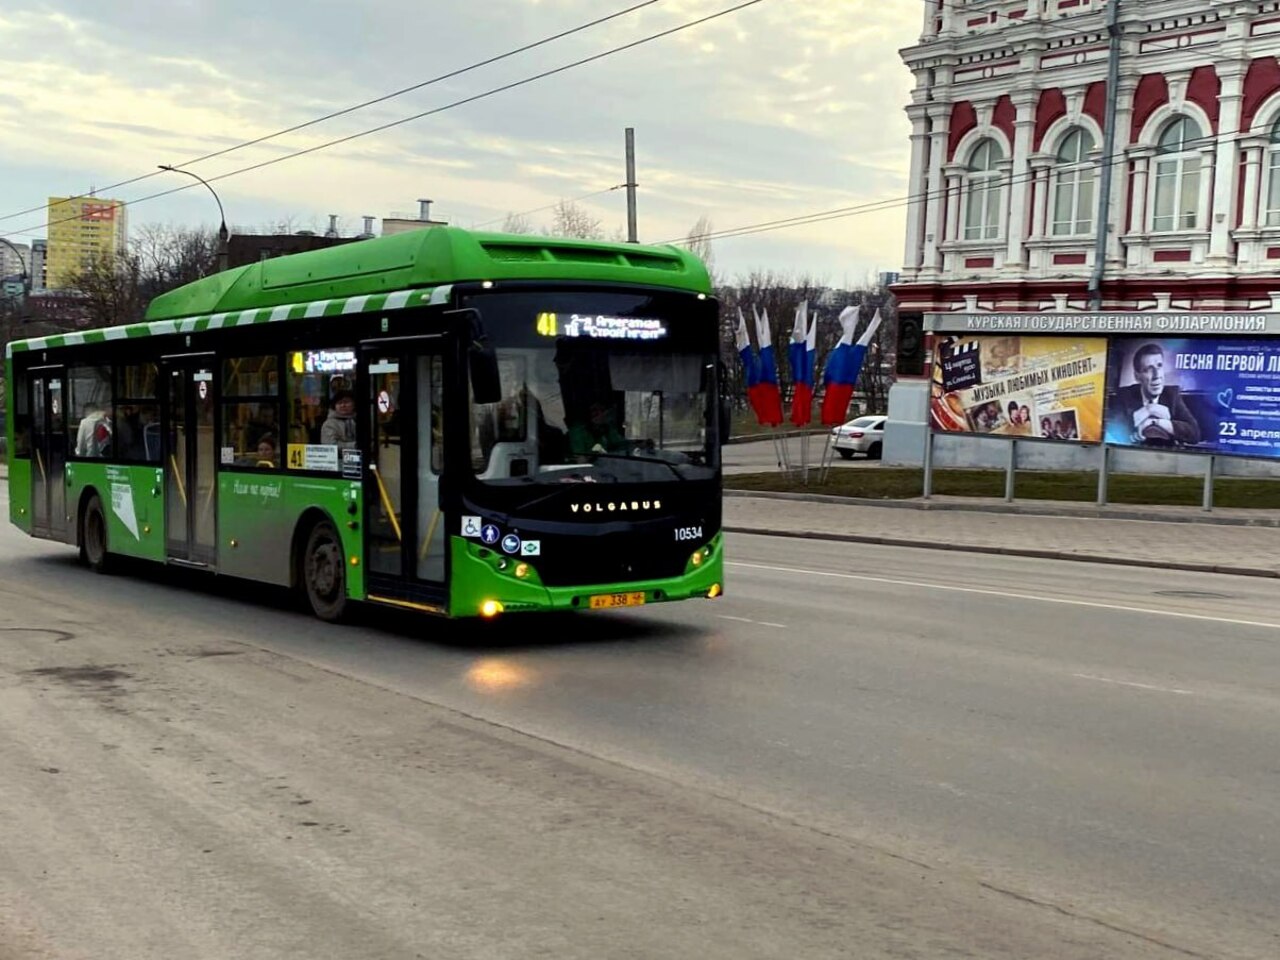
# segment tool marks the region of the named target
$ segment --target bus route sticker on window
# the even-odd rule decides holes
[[[362,451],[354,449],[343,449],[341,453],[341,470],[343,478],[359,480],[362,476]]]
[[[333,445],[291,444],[287,444],[287,465],[290,470],[308,470],[332,472],[339,472],[338,446]]]

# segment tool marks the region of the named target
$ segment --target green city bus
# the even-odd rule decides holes
[[[720,449],[727,408],[720,400],[719,313],[703,263],[681,248],[493,234],[440,227],[340,245],[230,269],[155,298],[141,323],[11,342],[5,349],[11,521],[32,536],[76,545],[85,564],[100,573],[125,556],[297,589],[320,619],[340,620],[356,600],[460,619],[508,612],[606,609],[720,595],[723,588]]]

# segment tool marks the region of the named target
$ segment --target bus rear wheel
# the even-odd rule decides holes
[[[309,603],[314,614],[321,620],[335,622],[341,620],[346,612],[348,602],[345,581],[344,553],[339,535],[333,525],[327,521],[321,521],[312,528],[306,542],[302,559],[303,586]]]
[[[105,516],[100,498],[95,494],[88,502],[83,515],[80,542],[81,558],[91,570],[99,574],[108,572],[109,562],[107,531]]]

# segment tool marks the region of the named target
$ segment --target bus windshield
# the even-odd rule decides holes
[[[678,303],[660,303],[644,294],[503,294],[475,298],[486,332],[496,347],[503,399],[496,403],[472,405],[472,467],[481,480],[498,484],[675,482],[713,478],[718,468],[718,447],[712,429],[715,358],[697,331],[701,325],[691,311],[682,318]]]

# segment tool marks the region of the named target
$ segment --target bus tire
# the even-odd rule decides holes
[[[99,495],[93,494],[87,502],[82,516],[80,538],[80,553],[82,561],[93,571],[100,574],[109,572],[110,560],[106,519]]]
[[[344,618],[348,604],[345,580],[344,552],[340,536],[331,522],[323,519],[314,525],[307,536],[301,561],[302,586],[312,611],[319,619],[329,622],[337,622]]]

